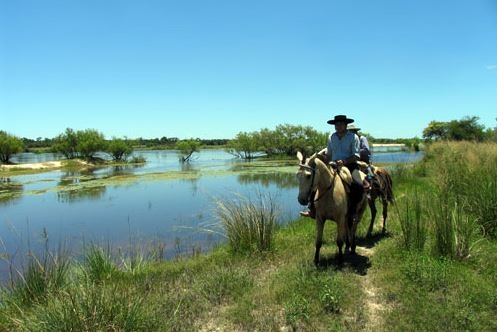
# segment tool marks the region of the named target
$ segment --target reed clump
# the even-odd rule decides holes
[[[274,199],[269,195],[258,193],[256,199],[236,195],[230,200],[218,200],[216,213],[223,229],[229,245],[234,252],[244,253],[257,251],[260,252],[272,250],[273,236],[277,223],[277,219],[278,215]]]

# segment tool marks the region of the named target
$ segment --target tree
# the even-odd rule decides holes
[[[234,139],[229,142],[225,152],[227,152],[241,158],[246,159],[253,159],[255,154],[258,150],[258,140],[259,138],[257,132],[250,132],[252,133],[244,132],[239,132]]]
[[[280,138],[275,131],[265,128],[264,128],[260,130],[258,134],[258,138],[260,142],[260,147],[266,154],[266,155],[270,156],[282,152],[280,151],[281,145],[279,144]]]
[[[479,124],[478,123],[479,117],[474,116],[470,117],[465,117],[460,120],[453,120],[449,122],[445,122],[431,121],[428,126],[428,127],[423,130],[423,138],[430,140],[434,139],[435,140],[442,139],[458,141],[466,140],[471,141],[483,141],[485,138],[484,126]]]
[[[106,151],[106,143],[105,138],[103,134],[94,129],[88,129],[77,132],[77,144],[76,149],[84,159],[89,160],[95,159],[95,154],[100,151]]]
[[[464,140],[471,141],[476,141],[481,142],[484,138],[484,127],[485,126],[478,124],[479,117],[474,116],[470,117],[465,117],[460,120],[453,120],[448,123],[448,131],[447,135],[450,140],[460,141]]]
[[[423,138],[429,140],[435,140],[442,139],[446,138],[447,132],[448,131],[447,124],[446,122],[432,121],[428,124],[428,126],[423,131]]]
[[[117,138],[114,137],[107,145],[107,147],[106,151],[112,156],[113,160],[118,161],[122,161],[126,160],[133,150],[131,144],[126,140],[121,139]]]
[[[10,159],[13,155],[17,153],[22,152],[24,147],[21,139],[4,131],[0,131],[0,162],[4,163],[8,163]]]
[[[311,127],[307,126],[285,124],[277,126],[275,132],[280,137],[279,142],[280,144],[279,149],[284,152],[289,156],[294,156],[299,151],[305,152],[308,154],[321,150],[326,144],[326,134],[321,134]]]
[[[77,149],[77,141],[78,141],[76,132],[70,128],[66,128],[65,132],[57,136],[54,140],[53,150],[64,155],[68,159],[73,159],[78,156]]]
[[[180,161],[184,163],[189,162],[193,154],[194,153],[199,151],[201,143],[200,140],[196,139],[189,139],[187,140],[182,140],[177,142],[176,145],[176,149],[178,149]]]

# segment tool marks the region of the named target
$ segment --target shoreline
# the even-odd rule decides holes
[[[20,164],[0,165],[0,169],[3,170],[7,171],[21,169],[34,170],[38,170],[51,168],[51,169],[55,168],[59,168],[63,166],[63,165],[62,161],[49,161],[47,162],[32,163]]]

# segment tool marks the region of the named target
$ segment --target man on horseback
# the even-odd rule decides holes
[[[358,132],[362,129],[357,127],[356,127],[352,124],[348,124],[347,126],[347,130],[356,134],[359,138],[360,145],[359,152],[360,157],[359,160],[367,164],[366,172],[368,181],[371,183],[372,180],[374,176],[373,172],[371,168],[371,152],[369,147],[369,143],[367,137]]]
[[[354,181],[349,194],[351,201],[350,211],[353,211],[360,200],[363,191],[369,191],[371,185],[367,179],[365,174],[360,170],[357,162],[360,158],[360,141],[358,136],[351,131],[347,131],[347,125],[355,121],[349,118],[345,115],[337,115],[332,119],[327,121],[327,123],[335,126],[335,132],[329,136],[327,148],[320,151],[318,154],[325,155],[328,162],[334,162],[338,168],[344,166],[349,169]],[[315,210],[312,200],[309,205],[309,211],[299,212],[303,216],[315,217]],[[361,186],[364,190],[359,190],[356,186]]]

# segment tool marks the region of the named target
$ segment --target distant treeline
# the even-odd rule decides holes
[[[24,151],[53,151],[61,153],[69,159],[80,157],[90,160],[94,159],[96,153],[100,151],[108,153],[115,160],[125,160],[136,149],[176,149],[180,151],[182,161],[188,161],[191,155],[203,148],[220,148],[238,157],[245,159],[251,159],[262,155],[270,157],[279,156],[294,156],[297,151],[309,154],[320,150],[325,147],[330,132],[319,132],[309,126],[284,124],[276,126],[274,129],[264,128],[258,131],[246,132],[240,132],[232,139],[204,139],[196,138],[180,139],[176,137],[146,138],[106,138],[104,134],[94,129],[76,130],[69,128],[55,138],[19,138],[0,130],[0,162],[7,163],[12,155]],[[376,138],[365,132],[360,133],[368,138],[370,144],[403,144],[410,150],[419,150],[421,143],[427,144],[438,141],[450,141],[497,142],[497,128],[486,128],[477,122],[480,118],[473,116],[447,122],[431,121],[423,131],[423,137],[388,139],[390,138]]]
[[[135,148],[166,149],[173,149],[180,140],[179,138],[175,137],[163,137],[159,138],[146,138],[126,139],[129,144]],[[51,148],[56,142],[58,138],[43,138],[39,137],[35,139],[27,138],[21,138],[23,143],[26,150],[41,148]],[[208,146],[217,147],[226,145],[230,140],[228,139],[204,139],[196,138],[203,146]]]

